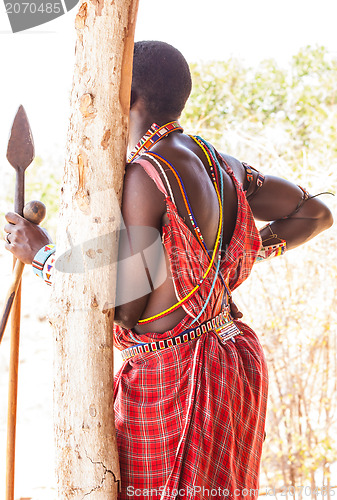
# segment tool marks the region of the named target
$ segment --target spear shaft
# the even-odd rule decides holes
[[[15,460],[16,427],[17,407],[18,370],[19,360],[20,325],[21,309],[21,279],[13,302],[11,316],[11,334],[10,353],[9,376],[8,408],[7,427],[6,481],[6,500],[14,500]],[[20,106],[14,119],[8,144],[7,155],[7,159],[16,171],[16,178],[14,204],[14,209],[19,215],[23,215],[24,201],[24,181],[25,171],[32,161],[35,154],[33,141],[31,131],[26,113],[22,105]],[[13,268],[15,265],[16,260],[14,257]]]

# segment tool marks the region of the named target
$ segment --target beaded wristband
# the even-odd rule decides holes
[[[49,256],[55,252],[56,248],[55,249],[55,244],[49,244],[44,246],[36,253],[36,254],[32,263],[32,268],[34,273],[41,278],[44,279],[43,272],[44,266]]]
[[[256,261],[257,262],[261,262],[284,254],[286,250],[286,242],[287,241],[283,240],[282,241],[276,244],[264,247],[261,248],[257,256]]]

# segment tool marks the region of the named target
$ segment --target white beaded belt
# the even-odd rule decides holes
[[[174,337],[166,339],[139,344],[123,350],[120,352],[124,361],[138,354],[160,351],[169,347],[180,345],[201,336],[202,334],[212,330],[216,333],[222,343],[225,343],[237,335],[242,333],[232,319],[228,311],[224,311],[215,317],[205,322],[193,329],[189,329]]]

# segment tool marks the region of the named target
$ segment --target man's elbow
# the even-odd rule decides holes
[[[316,197],[315,197],[308,200],[308,205],[309,211],[308,215],[310,219],[314,220],[319,233],[329,228],[333,225],[333,216],[331,211],[326,204]]]
[[[333,225],[334,221],[332,213],[330,209],[326,206],[325,206],[320,215],[320,219],[322,230],[325,230],[329,228]]]

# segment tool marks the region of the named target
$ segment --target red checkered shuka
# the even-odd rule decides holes
[[[139,354],[125,362],[115,377],[115,420],[122,481],[119,500],[134,498],[158,500],[226,498],[245,499],[257,496],[260,460],[264,435],[267,393],[267,370],[263,352],[257,337],[250,327],[239,321],[234,321],[243,333],[223,345],[213,330],[187,343],[167,348],[161,351]],[[178,213],[153,165],[145,160],[138,160],[166,197],[169,224],[163,227],[163,243],[168,254],[178,300],[195,287],[208,266],[209,258]],[[233,236],[221,263],[221,272],[229,281],[230,290],[234,289],[248,277],[261,244],[251,211],[242,188],[228,166],[227,171],[236,186],[238,204],[236,225]],[[184,305],[186,316],[174,329],[161,334],[151,333],[138,335],[134,332],[114,325],[115,344],[120,350],[135,345],[135,341],[148,342],[172,337],[191,327],[192,320],[201,309],[210,290],[214,275],[213,273]],[[216,314],[217,300],[223,292],[223,282],[218,278],[213,293],[199,322],[203,322]]]

